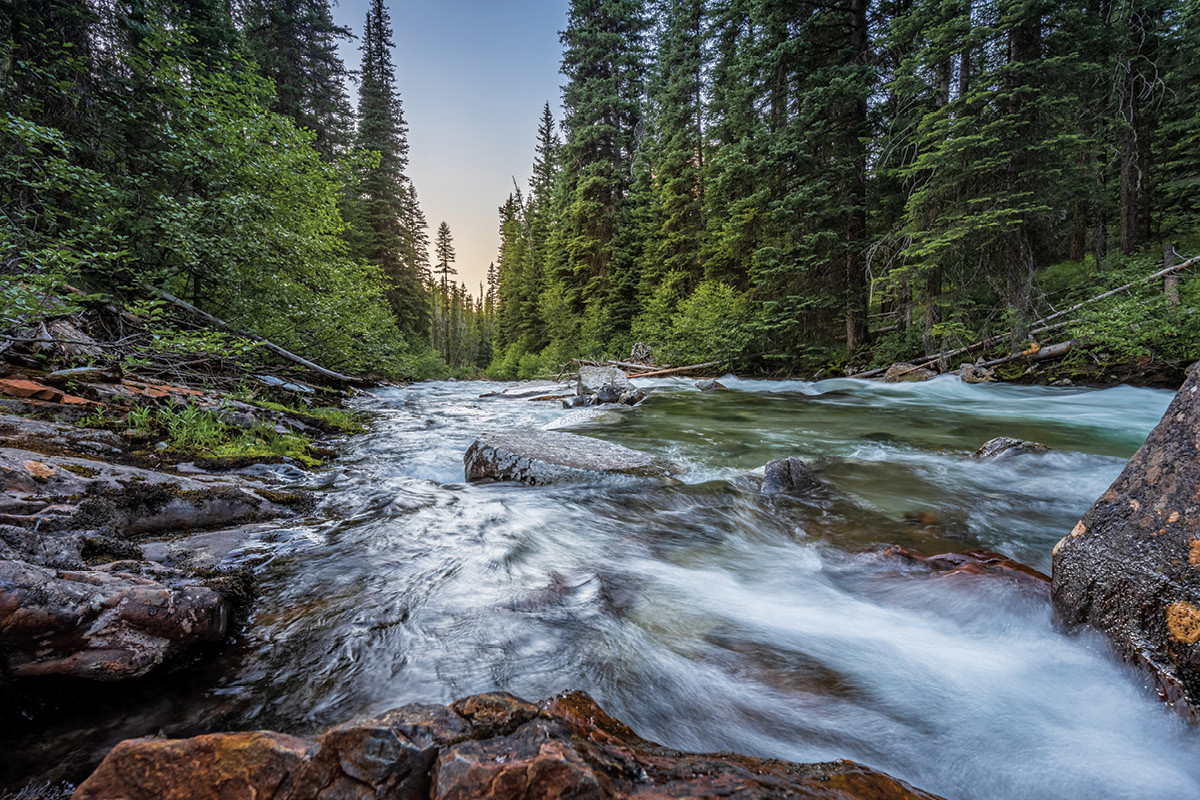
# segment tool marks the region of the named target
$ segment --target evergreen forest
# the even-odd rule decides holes
[[[1183,273],[1150,282],[1141,278],[1200,249],[1200,1],[904,0],[572,0],[561,32],[563,97],[529,122],[537,141],[532,173],[499,206],[500,250],[477,294],[457,279],[453,234],[443,221],[432,234],[409,173],[408,129],[392,55],[393,24],[385,0],[371,0],[360,32],[337,25],[328,0],[7,0],[0,7],[0,312],[10,330],[41,313],[49,294],[74,302],[115,299],[149,319],[161,314],[164,292],[335,370],[403,379],[449,375],[523,378],[558,374],[573,358],[625,358],[637,342],[649,345],[659,363],[716,362],[758,374],[839,374],[941,352],[998,336],[1000,352],[1062,337],[1084,345],[1073,357],[1177,364],[1200,357],[1200,284]],[[1048,327],[1039,323],[1054,312],[1132,281],[1136,285]],[[350,76],[337,48],[351,44],[362,52],[361,70]],[[229,350],[231,340],[192,337],[187,347]],[[163,329],[164,347],[187,333]]]
[[[548,373],[572,357],[626,357],[635,342],[650,344],[658,360],[681,364],[716,361],[759,373],[831,374],[949,350],[1000,335],[1001,350],[1032,346],[1044,335],[1082,343],[1077,358],[1180,363],[1200,357],[1199,284],[1173,275],[1153,283],[1139,279],[1200,250],[1200,6],[1196,1],[1062,3],[1049,0],[849,0],[837,3],[783,0],[575,0],[562,33],[563,119],[557,125],[547,105],[537,129],[537,155],[527,193],[514,192],[501,207],[493,373],[509,378]],[[1131,281],[1138,284],[1051,327],[1036,324],[1050,314]]]

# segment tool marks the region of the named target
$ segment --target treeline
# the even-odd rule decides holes
[[[407,129],[391,56],[391,25],[383,0],[371,0],[360,40],[362,60],[354,103],[347,92],[348,74],[336,48],[353,33],[334,23],[327,0],[11,0],[0,5],[0,268],[4,277],[0,306],[5,329],[24,322],[66,285],[135,305],[168,291],[223,319],[334,369],[413,378],[447,369],[428,346],[437,306],[428,253],[427,228],[408,169]]]
[[[500,209],[501,233],[492,373],[507,377],[553,372],[572,356],[623,355],[639,340],[653,345],[660,360],[681,363],[727,358],[742,368],[797,371],[910,357],[1010,330],[1019,345],[1030,323],[1046,312],[1161,264],[1164,244],[1178,240],[1181,253],[1200,245],[1200,7],[1198,0],[1052,2],[1048,0],[660,0],[573,0],[563,33],[564,119],[557,126],[546,106],[528,196],[514,193]],[[1169,294],[1151,285],[1139,296],[1124,295],[1077,320],[1077,333],[1125,356],[1200,358],[1197,281],[1186,281]]]

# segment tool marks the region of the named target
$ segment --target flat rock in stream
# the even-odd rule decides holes
[[[604,475],[616,475],[640,477],[667,477],[682,471],[677,466],[644,453],[601,440],[562,432],[527,429],[483,434],[470,446],[464,457],[465,472],[467,481],[518,481],[534,485],[541,485],[569,481],[592,480]]]
[[[1193,369],[1162,419],[1113,484],[1083,516],[1074,529],[1055,546],[1053,553],[1053,601],[1060,618],[1069,625],[1085,624],[1103,631],[1126,659],[1145,668],[1157,680],[1160,696],[1185,717],[1200,723],[1200,467],[1200,370]]]
[[[331,728],[314,741],[268,732],[211,734],[182,740],[136,739],[119,743],[74,795],[74,800],[225,800],[229,798],[288,800],[403,798],[442,800],[545,798],[650,798],[720,797],[745,800],[785,797],[812,800],[937,800],[933,796],[887,775],[849,761],[802,764],[723,753],[700,754],[677,751],[646,740],[609,715],[585,694],[574,691],[536,705],[503,693],[475,695],[444,706],[413,704],[389,711],[379,717]]]
[[[564,396],[574,392],[574,385],[547,381],[527,381],[513,385],[499,392],[486,392],[480,395],[481,398],[498,397],[512,399],[530,399],[550,395],[557,395]]]

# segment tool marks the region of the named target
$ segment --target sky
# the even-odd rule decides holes
[[[389,0],[396,80],[409,130],[410,158],[409,172],[428,222],[431,242],[441,221],[447,222],[453,235],[459,279],[475,297],[499,248],[498,208],[513,190],[513,177],[525,192],[534,157],[537,127],[544,103],[550,102],[556,121],[561,119],[560,31],[565,27],[568,0]],[[368,0],[342,0],[333,7],[335,20],[361,37]],[[340,52],[349,69],[359,68],[361,38],[342,44]],[[357,104],[356,91],[352,91],[352,103]]]

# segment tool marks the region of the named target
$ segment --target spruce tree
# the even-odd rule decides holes
[[[556,238],[557,245],[555,277],[577,303],[588,306],[588,336],[602,343],[616,330],[629,327],[633,298],[628,273],[633,271],[632,254],[627,250],[633,231],[621,230],[629,210],[626,205],[635,155],[640,144],[646,58],[645,35],[649,24],[642,0],[572,0],[567,27],[560,37],[564,47],[561,72],[568,78],[564,89],[563,206]]]
[[[451,351],[451,320],[454,283],[449,281],[449,275],[456,275],[457,271],[451,265],[455,259],[455,251],[453,247],[453,238],[448,224],[442,220],[437,231],[435,241],[435,253],[438,260],[433,273],[441,276],[440,287],[440,295],[442,299],[443,333],[439,350],[448,358]]]

